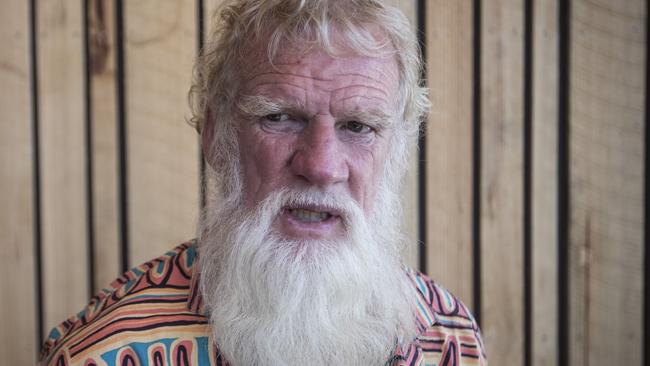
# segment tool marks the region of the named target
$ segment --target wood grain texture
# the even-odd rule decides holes
[[[571,45],[570,170],[571,223],[570,232],[570,361],[572,365],[641,365],[643,341],[642,317],[643,265],[644,130],[646,43],[647,2],[640,0],[625,1],[605,0],[594,1],[576,0],[572,6],[571,27],[572,41]]]
[[[482,324],[483,332],[491,363],[497,365],[521,365],[523,360],[523,145],[523,5],[521,1],[507,0],[485,2],[482,4],[481,25],[482,54],[481,59],[481,184],[480,190],[481,264]]]
[[[99,290],[109,285],[120,273],[119,243],[118,200],[117,184],[118,180],[116,99],[115,58],[115,19],[114,8],[111,3],[101,0],[88,1],[88,18],[90,83],[91,119],[93,134],[92,138],[94,220],[93,225],[95,244],[95,288]]]
[[[533,366],[553,366],[557,364],[558,298],[557,273],[558,269],[557,216],[558,169],[557,140],[558,126],[558,2],[554,0],[534,1],[533,16],[533,45],[532,96],[532,193],[531,199],[532,219],[531,226],[532,280],[531,338],[532,351],[531,360]]]
[[[472,95],[473,80],[472,61],[473,56],[472,45],[472,2],[467,0],[453,1],[436,0],[427,4],[427,69],[432,107],[427,128],[427,241],[427,265],[428,273],[473,309],[472,298],[473,287],[472,208]]]
[[[3,47],[3,51],[0,55],[0,109],[3,115],[0,127],[0,203],[3,208],[0,220],[0,231],[3,236],[3,242],[0,246],[0,275],[4,280],[0,282],[0,316],[3,320],[0,329],[0,365],[27,365],[36,363],[37,345],[37,334],[34,279],[35,272],[33,227],[34,223],[33,200],[33,162],[31,134],[30,77],[30,52],[29,48],[30,30],[28,2],[21,0],[13,0],[3,3],[3,10],[0,14],[0,43]]]
[[[150,0],[124,3],[125,25],[126,112],[128,163],[130,258],[132,266],[160,255],[178,243],[194,236],[199,204],[199,170],[198,149],[196,133],[185,121],[189,114],[187,95],[191,78],[192,63],[196,55],[196,10],[194,2],[162,2]]]
[[[411,159],[409,165],[401,190],[401,195],[403,210],[402,226],[408,243],[402,252],[406,264],[413,268],[417,269],[419,265],[419,249],[422,244],[418,241],[418,173],[417,146],[413,145],[410,150]],[[417,5],[415,0],[388,0],[387,3],[397,8],[404,13],[411,23],[413,31],[417,31]]]
[[[426,1],[428,81],[433,105],[427,137],[428,272],[472,307],[471,179],[481,179],[482,328],[491,365],[522,365],[523,361],[523,170],[523,2],[500,0],[482,2],[482,122],[481,177],[472,177],[472,1]],[[570,271],[570,365],[640,365],[643,351],[643,187],[647,1],[577,0],[572,2],[570,85]],[[196,47],[196,2],[124,1],[131,266],[151,258],[194,235],[198,204],[198,150],[196,132],[183,121],[188,114],[186,94]],[[37,39],[40,104],[42,213],[45,331],[80,309],[88,299],[84,118],[82,2],[53,0],[37,3]],[[29,1],[5,1],[0,19],[0,90],[2,169],[0,173],[0,202],[5,208],[0,228],[6,239],[0,250],[0,274],[13,280],[1,283],[0,365],[33,364],[38,349],[35,294],[33,168],[30,94]],[[557,72],[557,0],[534,1],[532,215],[532,365],[556,365],[557,352]],[[111,1],[89,0],[94,208],[96,287],[105,287],[119,272],[115,61],[114,16]],[[417,158],[414,154],[404,190],[405,227],[411,242],[417,243]],[[388,0],[407,14],[415,28],[416,0]],[[219,0],[202,0],[206,27]],[[404,253],[408,263],[417,268],[417,246]]]
[[[81,309],[88,300],[87,245],[86,184],[84,159],[85,153],[85,135],[83,93],[83,51],[81,2],[58,1],[38,2],[37,11],[38,32],[37,37],[40,104],[39,109],[41,158],[43,275],[44,296],[43,301],[46,334],[53,327]]]

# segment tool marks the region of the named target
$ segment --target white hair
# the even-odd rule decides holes
[[[422,64],[416,38],[407,19],[400,11],[377,0],[231,0],[225,1],[215,13],[210,37],[195,65],[193,82],[189,94],[192,116],[190,120],[201,134],[209,127],[213,138],[206,158],[216,171],[231,172],[239,151],[236,135],[238,127],[233,118],[240,89],[242,59],[247,56],[246,49],[256,43],[268,44],[267,55],[270,63],[283,47],[292,47],[307,52],[319,47],[333,57],[349,50],[364,56],[381,57],[391,53],[397,61],[399,80],[399,93],[396,97],[398,110],[398,122],[390,145],[392,149],[385,167],[394,180],[399,180],[405,171],[410,145],[415,143],[420,124],[429,107],[426,88],[422,87],[420,79]],[[232,176],[222,176],[218,183],[226,194],[240,189]]]
[[[234,365],[380,365],[385,363],[398,345],[405,347],[416,335],[414,311],[415,291],[406,278],[399,254],[400,239],[394,224],[370,222],[364,218],[363,210],[352,200],[324,193],[312,188],[304,191],[282,191],[271,194],[254,211],[248,211],[240,205],[207,211],[200,237],[201,288],[213,328],[213,336],[220,351]],[[293,241],[282,238],[271,230],[271,224],[283,205],[314,203],[341,211],[347,237],[340,240],[311,240]],[[392,204],[390,199],[383,199],[376,209],[382,213]]]

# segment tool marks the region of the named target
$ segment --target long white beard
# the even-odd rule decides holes
[[[405,346],[415,337],[416,329],[413,313],[415,294],[406,277],[399,253],[401,238],[394,215],[396,199],[383,188],[374,212],[382,212],[385,217],[370,224],[359,207],[350,199],[343,199],[314,190],[295,192],[282,191],[272,194],[252,212],[246,212],[235,198],[222,203],[217,207],[208,206],[199,229],[201,281],[201,288],[210,317],[214,338],[220,351],[232,365],[384,365],[398,344]],[[281,238],[272,228],[273,221],[287,203],[315,203],[341,211],[347,238],[334,241],[303,240],[294,241]]]

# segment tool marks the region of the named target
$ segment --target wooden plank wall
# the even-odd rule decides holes
[[[87,113],[89,117],[88,130],[90,139],[92,170],[88,175],[92,199],[92,221],[93,261],[94,273],[93,290],[100,289],[112,280],[116,272],[119,273],[121,268],[119,238],[120,225],[118,212],[119,208],[118,180],[116,176],[118,164],[117,108],[116,59],[115,8],[99,2],[88,2],[87,7],[87,50],[88,100]]]
[[[33,101],[30,58],[32,33],[29,4],[22,0],[13,0],[4,4],[4,10],[0,15],[0,42],[6,50],[0,54],[0,82],[1,90],[0,105],[3,115],[0,125],[0,160],[2,164],[0,171],[0,202],[5,209],[0,220],[0,229],[4,242],[0,247],[0,274],[4,280],[0,282],[0,314],[5,318],[0,329],[0,364],[6,365],[33,364],[38,347],[37,342],[39,300],[36,281],[38,277],[35,247],[35,199],[32,188],[35,177],[33,165],[35,156],[33,140]]]
[[[135,264],[150,260],[152,252],[165,253],[172,244],[193,236],[197,220],[199,197],[199,155],[198,138],[183,120],[190,114],[186,102],[188,89],[178,86],[190,84],[192,63],[197,53],[196,31],[196,5],[189,1],[171,1],[163,2],[152,0],[148,1],[126,1],[123,8],[124,22],[126,117],[127,130],[128,202],[130,263]]]
[[[431,112],[427,127],[426,144],[426,189],[427,241],[426,252],[428,273],[446,286],[473,308],[474,283],[472,230],[473,188],[472,182],[473,166],[472,111],[473,99],[473,14],[471,1],[453,1],[440,0],[431,2],[426,8],[426,29],[427,81],[430,86]]]
[[[571,30],[572,38],[570,71],[569,145],[571,220],[569,231],[569,292],[572,296],[569,307],[569,339],[573,341],[569,359],[572,364],[614,364],[619,363],[637,365],[642,362],[642,354],[638,351],[649,345],[643,342],[643,331],[639,321],[643,316],[643,304],[638,300],[643,290],[643,216],[644,123],[646,119],[645,76],[646,65],[646,26],[647,2],[605,0],[597,3],[582,0],[574,2],[571,12]]]
[[[481,48],[480,85],[480,145],[478,149],[480,156],[479,199],[479,232],[481,269],[480,274],[482,323],[486,345],[495,355],[491,361],[498,365],[518,365],[523,363],[524,319],[523,294],[524,286],[523,255],[524,223],[523,216],[524,110],[523,25],[524,11],[522,2],[514,0],[483,1],[480,18]]]
[[[528,262],[530,270],[530,300],[531,306],[528,339],[529,354],[533,365],[554,365],[558,364],[558,233],[558,121],[559,113],[558,104],[559,76],[558,29],[559,25],[558,14],[559,9],[557,0],[536,1],[531,9],[534,17],[530,36],[534,45],[531,61],[531,73],[532,83],[529,87],[531,94],[529,101],[531,110],[529,129],[531,135],[528,141],[531,154],[529,171],[530,175],[529,199],[530,207],[529,252],[531,257]]]
[[[46,327],[70,316],[70,309],[88,300],[87,233],[87,186],[85,182],[84,104],[83,71],[83,35],[81,2],[51,1],[42,3],[36,11],[36,34],[38,89],[39,99],[38,116],[40,161],[41,195],[40,207],[43,263],[43,308]]]
[[[427,64],[423,80],[429,85],[432,110],[403,188],[404,228],[413,245],[404,252],[406,262],[427,272],[461,298],[473,310],[482,327],[491,365],[647,365],[648,282],[646,220],[648,88],[647,2],[640,0],[497,0],[389,0],[406,14],[420,38]],[[186,100],[193,60],[208,33],[212,11],[222,0],[168,1],[66,0],[28,1],[9,0],[0,15],[0,90],[2,169],[0,173],[1,230],[6,242],[0,248],[1,297],[0,364],[34,364],[40,343],[52,326],[80,309],[88,298],[122,271],[159,254],[193,235],[200,203],[200,153],[196,133],[184,122],[189,113]]]

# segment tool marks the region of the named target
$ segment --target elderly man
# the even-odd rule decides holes
[[[428,277],[404,266],[399,253],[405,243],[399,229],[400,205],[397,192],[420,121],[428,106],[425,90],[418,85],[420,62],[415,39],[405,18],[396,10],[373,0],[241,0],[228,2],[220,10],[213,35],[195,69],[195,79],[190,95],[194,110],[193,121],[201,134],[203,148],[209,168],[208,188],[214,188],[203,213],[197,240],[181,245],[164,256],[129,271],[93,299],[86,309],[53,330],[44,348],[43,363],[54,365],[436,365],[485,364],[485,355],[477,325],[465,306]]]

